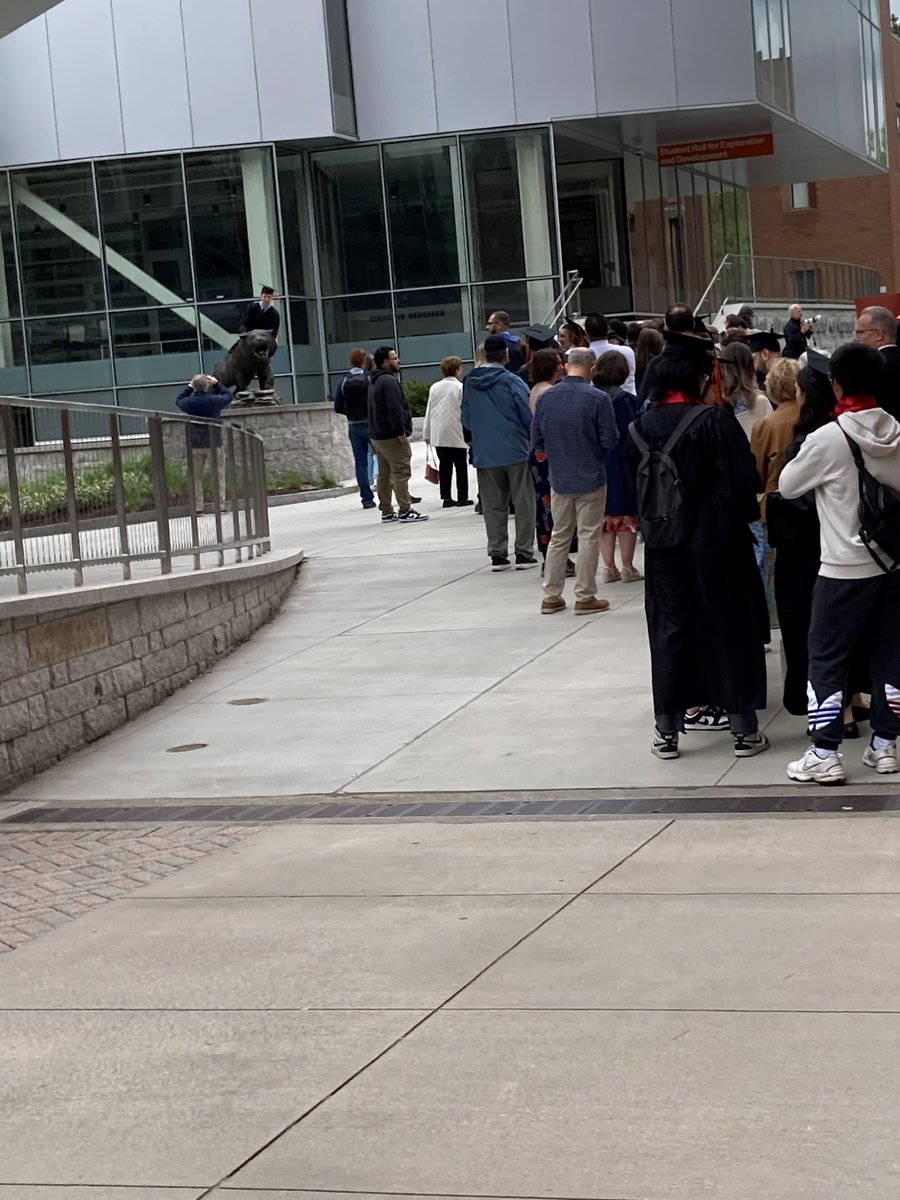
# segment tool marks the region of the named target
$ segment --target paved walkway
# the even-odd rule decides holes
[[[273,512],[277,543],[309,551],[299,584],[280,617],[222,665],[152,713],[31,782],[0,809],[0,1200],[535,1200],[887,1200],[898,1193],[896,1044],[900,1033],[900,825],[896,816],[636,817],[540,821],[288,820],[266,829],[253,816],[261,800],[374,794],[436,801],[441,792],[582,794],[595,789],[775,796],[787,792],[783,760],[802,744],[802,729],[773,706],[768,723],[777,748],[759,759],[736,765],[722,736],[690,737],[683,760],[663,765],[648,755],[648,668],[639,587],[610,587],[614,610],[601,618],[540,617],[536,572],[492,576],[484,567],[483,528],[471,511],[437,511],[428,526],[383,529],[347,498]],[[46,800],[60,810],[50,827],[23,819]],[[72,809],[88,804],[112,821],[74,824]],[[145,819],[131,822],[111,810],[150,800]],[[854,764],[853,777],[881,796],[896,780],[875,781]],[[778,654],[769,657],[776,699]]]
[[[613,611],[600,617],[541,616],[538,571],[491,574],[485,554],[483,523],[471,510],[441,510],[434,486],[421,483],[429,523],[412,527],[384,526],[352,496],[272,510],[275,546],[307,550],[299,582],[278,618],[214,670],[151,712],[20,789],[15,798],[73,801],[304,796],[337,793],[415,793],[582,789],[791,787],[784,775],[785,763],[805,748],[804,722],[780,711],[780,653],[770,654],[771,707],[765,718],[773,749],[754,760],[735,761],[727,734],[695,734],[686,739],[682,759],[664,764],[649,755],[651,716],[648,657],[641,585],[618,583],[605,589]],[[850,782],[875,790],[896,787],[896,778],[876,776],[861,765],[862,743],[847,747]],[[186,755],[167,752],[183,743],[203,747]]]

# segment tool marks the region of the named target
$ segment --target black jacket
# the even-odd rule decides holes
[[[795,318],[790,318],[784,328],[785,343],[783,357],[790,359],[798,359],[808,350],[808,341],[806,336],[803,332],[801,322]]]
[[[401,383],[395,373],[383,370],[377,370],[371,375],[368,394],[368,408],[369,436],[371,440],[386,440],[410,435],[412,431],[412,420]]]
[[[879,400],[882,407],[900,421],[900,348],[888,345],[879,351],[882,357],[883,367],[883,382]]]
[[[247,332],[255,330],[262,330],[271,332],[273,337],[277,339],[280,326],[280,315],[272,305],[264,311],[258,301],[250,305],[246,311],[241,327],[241,332]]]

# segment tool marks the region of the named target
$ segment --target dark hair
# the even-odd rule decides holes
[[[737,314],[728,314],[725,319],[725,330],[734,328],[748,330],[749,326],[747,322]]]
[[[712,368],[695,357],[671,354],[663,354],[659,358],[655,367],[652,387],[649,398],[652,403],[657,403],[673,392],[680,392],[691,399],[698,400],[702,398],[705,385],[701,385],[701,378],[708,377]]]
[[[382,369],[390,354],[394,351],[394,347],[390,346],[380,346],[374,352],[374,362],[377,369]]]
[[[262,287],[261,294],[274,295],[274,288],[267,285]]]
[[[559,350],[545,348],[537,351],[531,359],[531,375],[533,384],[548,382],[553,378],[559,368],[561,360]]]
[[[636,347],[641,331],[641,327],[638,322],[632,321],[627,324],[627,342],[632,348]]]
[[[804,402],[800,407],[794,433],[796,438],[804,438],[812,432],[835,419],[836,398],[829,377],[808,366],[801,369],[797,378],[797,386],[803,395]]]
[[[618,351],[608,351],[601,355],[592,373],[592,382],[598,387],[602,389],[609,387],[621,387],[627,379],[630,372],[627,360],[623,354]]]
[[[505,365],[508,361],[509,354],[507,348],[500,350],[489,350],[485,349],[485,362],[496,365]]]
[[[620,319],[614,318],[610,318],[608,322],[610,334],[619,338],[622,343],[627,342],[627,326],[625,322]]]
[[[831,377],[841,386],[844,393],[852,396],[877,395],[881,388],[883,380],[883,358],[877,350],[857,343],[848,343],[838,348],[831,357],[830,364]]]
[[[665,312],[665,327],[672,332],[685,333],[693,333],[695,329],[695,320],[693,311],[687,304],[679,302],[673,305]]]
[[[560,332],[564,329],[571,335],[575,341],[577,347],[583,348],[587,348],[589,343],[585,330],[579,323],[570,319],[566,319],[560,327]]]
[[[592,312],[585,317],[585,329],[590,340],[603,340],[608,337],[609,327],[607,320],[604,316],[596,312]]]
[[[664,344],[662,334],[654,328],[646,327],[640,332],[635,349],[636,366],[635,371],[636,382],[640,383],[652,358],[661,353]]]

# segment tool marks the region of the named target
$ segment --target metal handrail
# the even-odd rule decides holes
[[[119,563],[127,581],[136,562],[158,562],[161,574],[171,573],[174,558],[192,559],[192,569],[224,564],[229,553],[239,562],[269,552],[270,542],[264,449],[261,438],[250,430],[223,422],[149,410],[15,397],[0,397],[0,502],[0,576],[16,576],[19,594],[27,593],[29,576],[35,572],[71,571],[74,587],[84,585],[86,568]],[[39,413],[59,436],[36,443],[35,420]],[[40,464],[41,452],[58,460],[56,470],[48,475]],[[208,465],[211,512],[207,512],[203,464]],[[122,428],[136,425],[143,431],[137,438]]]
[[[861,296],[878,294],[880,286],[880,274],[873,268],[837,260],[808,259],[779,256],[728,254],[723,258],[695,307],[695,311],[704,313],[709,298],[723,273],[730,267],[746,268],[745,279],[749,279],[750,287],[740,288],[729,298],[733,301],[741,300],[756,304],[801,299],[811,302],[852,303]],[[816,281],[816,295],[798,296],[796,287],[787,286],[779,291],[759,287],[760,276],[770,275],[773,271],[788,283],[787,276],[795,272],[809,273]],[[721,307],[721,302],[714,307]]]
[[[567,273],[566,285],[557,297],[551,310],[543,322],[544,325],[554,329],[582,287],[583,278],[576,269]]]

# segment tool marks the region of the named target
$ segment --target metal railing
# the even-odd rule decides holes
[[[119,564],[124,579],[131,579],[135,563],[157,564],[162,575],[170,573],[176,559],[195,569],[262,555],[270,549],[265,463],[262,440],[250,430],[222,423],[141,410],[0,396],[0,578],[15,576],[19,593],[27,593],[29,576],[39,572],[70,572],[75,587],[84,585],[86,569]]]
[[[567,271],[565,286],[555,300],[552,308],[545,319],[543,324],[555,330],[560,322],[564,319],[575,299],[578,295],[583,283],[583,278],[577,270]]]
[[[826,303],[851,304],[858,298],[877,295],[880,289],[880,275],[876,270],[855,264],[833,261],[751,255],[726,255],[694,309],[697,313],[716,312],[725,304],[735,302],[786,304],[794,301],[804,304]]]

